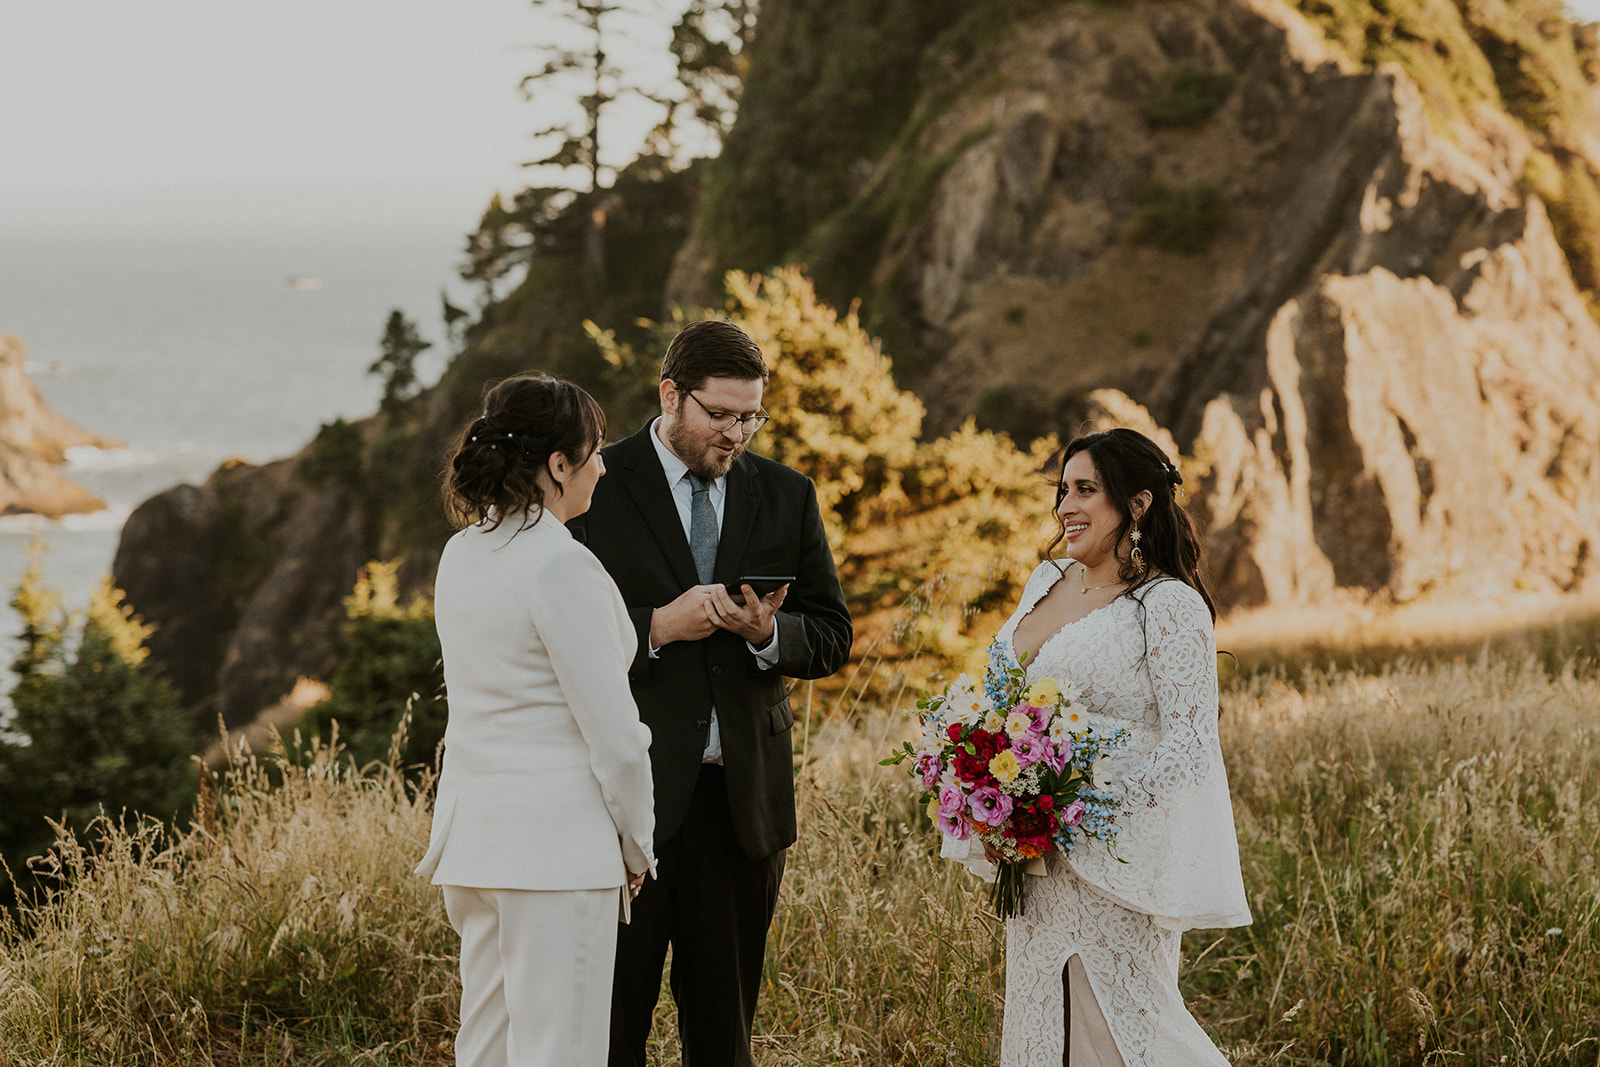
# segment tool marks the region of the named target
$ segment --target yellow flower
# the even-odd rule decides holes
[[[1009,750],[1003,750],[990,760],[988,767],[990,773],[999,781],[1003,783],[1008,783],[1015,779],[1020,772],[1021,768],[1014,754]]]
[[[935,795],[929,799],[926,809],[928,817],[931,821],[937,820],[940,809],[939,797]]]
[[[1023,695],[1024,701],[1036,707],[1048,707],[1060,697],[1061,693],[1059,685],[1053,678],[1046,677],[1036,681],[1030,685]]]
[[[987,714],[983,721],[982,726],[983,729],[990,732],[999,732],[1004,728],[1005,720],[998,712],[991,710]]]

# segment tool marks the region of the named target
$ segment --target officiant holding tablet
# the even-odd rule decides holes
[[[791,709],[786,678],[824,678],[846,663],[853,632],[810,479],[746,449],[769,416],[761,406],[769,371],[756,343],[732,322],[701,321],[688,324],[671,343],[662,364],[659,384],[660,416],[602,452],[609,475],[597,485],[590,510],[568,523],[617,582],[638,641],[628,674],[641,719],[650,729],[659,875],[634,900],[632,923],[620,930],[615,970],[609,1063],[615,1067],[642,1067],[667,949],[673,950],[669,987],[676,1002],[685,1061],[700,1067],[750,1067],[750,1040],[767,938],[789,845],[796,840]]]

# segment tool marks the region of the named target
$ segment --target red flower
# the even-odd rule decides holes
[[[1047,839],[1054,826],[1054,819],[1048,811],[1031,810],[1020,806],[1012,811],[1011,825],[1019,839],[1024,838],[1043,837]]]

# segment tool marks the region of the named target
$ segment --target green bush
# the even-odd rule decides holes
[[[1226,213],[1224,201],[1215,188],[1203,180],[1177,189],[1153,179],[1139,191],[1134,200],[1141,209],[1130,236],[1133,243],[1151,245],[1173,253],[1196,254],[1207,249],[1222,228]]]
[[[24,624],[19,652],[11,667],[17,681],[10,695],[13,714],[0,741],[0,850],[18,883],[27,886],[33,881],[24,874],[27,859],[47,851],[56,836],[47,819],[81,830],[104,812],[115,818],[130,811],[169,821],[190,803],[197,787],[190,719],[174,688],[149,669],[144,641],[151,632],[123,601],[123,595],[106,580],[93,596],[80,622],[59,613],[59,596],[44,587],[36,565],[25,574],[11,602]]]
[[[373,561],[364,570],[347,602],[346,649],[330,682],[330,695],[306,711],[307,725],[315,734],[331,740],[336,722],[340,744],[358,766],[390,758],[391,750],[402,766],[433,766],[446,724],[441,648],[435,631],[432,604],[420,596],[401,606],[395,565]],[[396,733],[409,709],[410,717],[408,729],[395,740]]]
[[[1228,98],[1234,82],[1232,74],[1225,71],[1211,71],[1191,65],[1176,65],[1164,72],[1156,87],[1141,105],[1141,110],[1147,122],[1154,127],[1177,127],[1194,125],[1210,117]]]

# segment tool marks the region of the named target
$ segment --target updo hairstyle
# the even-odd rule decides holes
[[[1201,577],[1201,542],[1191,517],[1175,498],[1176,490],[1183,482],[1182,475],[1157,444],[1137,431],[1121,427],[1079,436],[1067,444],[1062,461],[1063,478],[1066,464],[1077,453],[1088,451],[1105,495],[1123,519],[1116,531],[1114,545],[1122,546],[1132,526],[1132,499],[1145,489],[1151,493],[1151,503],[1138,520],[1142,536],[1139,545],[1147,568],[1142,572],[1120,553],[1119,579],[1133,586],[1164,575],[1181,580],[1200,594],[1215,621],[1215,604]],[[1046,557],[1063,540],[1066,530],[1058,512],[1065,490],[1059,478],[1055,495],[1057,534],[1045,551]]]
[[[574,466],[582,466],[605,439],[605,413],[588,393],[575,384],[541,374],[525,374],[503,380],[487,388],[482,413],[462,430],[443,478],[443,498],[447,516],[456,529],[485,522],[492,531],[508,516],[521,516],[523,530],[539,521],[546,502],[538,473],[548,470],[548,459],[558,451]]]

